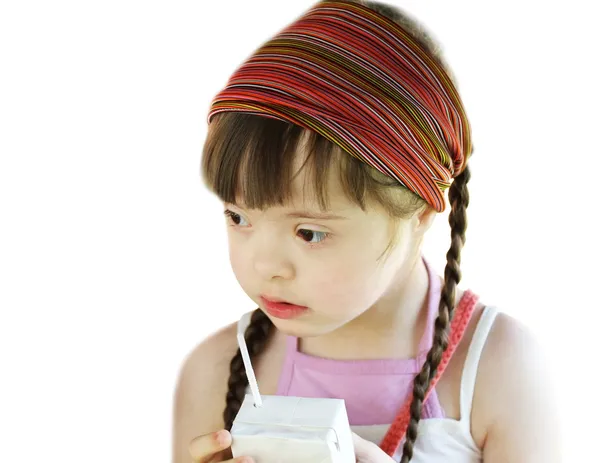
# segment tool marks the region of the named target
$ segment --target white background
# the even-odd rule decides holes
[[[234,69],[260,44],[313,4],[309,1],[110,1],[4,1],[0,8],[0,462],[164,462],[170,460],[172,396],[179,366],[189,351],[208,334],[254,308],[238,286],[229,267],[221,205],[200,185],[199,166],[209,104]],[[600,411],[597,400],[598,276],[597,218],[599,76],[597,46],[600,41],[591,2],[496,2],[394,1],[424,23],[440,43],[459,81],[459,88],[473,127],[474,145],[468,239],[463,255],[464,285],[530,326],[548,350],[562,407],[567,461],[587,461],[596,452],[594,424]],[[450,239],[446,215],[439,217],[426,243],[425,253],[441,273]]]

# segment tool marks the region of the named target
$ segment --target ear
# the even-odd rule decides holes
[[[418,232],[419,234],[423,234],[430,228],[434,221],[437,216],[437,212],[434,208],[427,204],[423,210],[419,212],[415,215],[415,232]]]

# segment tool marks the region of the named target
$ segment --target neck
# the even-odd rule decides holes
[[[386,358],[411,358],[417,355],[420,341],[427,323],[429,278],[426,267],[419,254],[410,265],[406,265],[395,277],[388,291],[372,306],[359,316],[332,332],[325,335],[299,339],[298,347],[301,352],[320,357],[344,360],[352,359],[356,360]]]

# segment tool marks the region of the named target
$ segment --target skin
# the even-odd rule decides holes
[[[338,220],[320,220],[303,217],[289,218],[287,214],[298,211],[320,212],[313,197],[302,188],[304,180],[302,171],[293,185],[294,196],[290,204],[261,211],[244,208],[242,201],[223,206],[232,213],[227,218],[231,266],[244,292],[260,307],[262,293],[310,308],[302,317],[290,321],[271,318],[277,329],[254,367],[262,394],[275,394],[283,360],[286,333],[301,337],[300,350],[311,355],[340,359],[389,358],[415,357],[425,325],[428,276],[420,258],[422,239],[436,214],[428,208],[399,223],[398,245],[387,259],[377,260],[387,245],[390,234],[390,220],[374,203],[365,212],[345,198],[334,173],[328,180],[331,203],[329,212],[346,217]],[[492,327],[479,364],[471,415],[471,434],[483,453],[485,462],[544,463],[561,461],[559,422],[547,364],[533,335],[513,318],[501,313]],[[224,442],[218,446],[215,432],[224,427],[222,417],[230,360],[236,352],[236,325],[232,323],[204,341],[185,359],[175,392],[173,463],[230,461],[230,436],[226,433]],[[459,419],[461,374],[469,344],[484,306],[479,304],[460,344],[436,388],[447,418]],[[388,463],[393,461],[376,446],[355,436],[357,462]],[[463,293],[459,288],[456,297],[457,303]],[[327,239],[317,232],[331,233]],[[303,160],[299,153],[297,166]]]
[[[435,211],[430,208],[403,221],[398,226],[398,243],[386,260],[379,259],[391,237],[390,219],[378,204],[371,203],[365,212],[345,197],[336,171],[332,169],[327,182],[331,200],[329,213],[343,217],[339,219],[323,220],[305,217],[288,217],[299,210],[315,214],[320,213],[316,198],[304,190],[305,174],[302,170],[292,183],[293,198],[290,205],[270,208],[263,211],[246,209],[242,204],[223,204],[229,213],[227,223],[230,261],[234,274],[245,293],[264,310],[261,294],[281,299],[310,309],[297,319],[287,320],[269,317],[281,332],[300,337],[302,351],[312,355],[341,359],[393,357],[400,352],[414,353],[424,327],[428,276],[420,254],[421,240],[435,217]],[[297,156],[296,169],[304,159]],[[354,342],[359,336],[361,343]]]

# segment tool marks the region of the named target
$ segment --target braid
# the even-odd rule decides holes
[[[237,352],[230,362],[230,375],[228,381],[228,391],[226,397],[226,406],[223,413],[223,417],[226,429],[230,431],[234,420],[240,408],[246,392],[248,381],[239,347]],[[264,349],[272,331],[274,325],[262,310],[258,309],[253,312],[250,323],[245,332],[245,338],[251,360],[254,360]]]
[[[451,245],[447,255],[447,264],[445,268],[444,283],[441,293],[438,319],[436,319],[433,343],[422,369],[415,379],[413,389],[413,397],[410,408],[410,421],[406,432],[406,436],[401,463],[408,463],[413,455],[414,444],[417,437],[417,430],[421,415],[423,400],[431,380],[435,375],[443,354],[448,345],[449,329],[454,313],[454,302],[457,285],[461,279],[460,262],[460,254],[465,241],[465,233],[467,226],[466,210],[469,202],[469,195],[467,184],[470,179],[470,170],[468,164],[462,173],[455,178],[449,190],[449,200],[452,206],[449,216],[449,221],[451,228]]]

